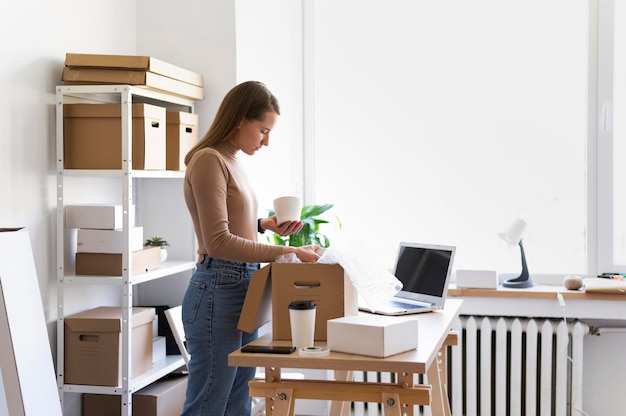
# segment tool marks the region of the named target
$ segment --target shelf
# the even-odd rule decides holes
[[[136,391],[144,387],[174,371],[181,367],[185,366],[185,362],[181,355],[171,355],[154,364],[152,369],[132,380],[132,390]]]
[[[130,285],[134,285],[158,279],[167,276],[194,269],[196,264],[195,261],[173,261],[165,261],[159,268],[143,273],[131,275]],[[124,283],[122,276],[101,276],[79,275],[66,275],[64,278],[64,284],[120,285]]]
[[[127,92],[133,95],[148,98],[170,104],[174,104],[193,108],[194,100],[172,95],[148,88],[144,86],[130,85],[60,85],[56,87],[57,93],[60,93],[67,97],[73,97],[82,100],[87,100],[102,103],[109,103],[120,102],[115,98],[115,94],[121,94]]]
[[[134,378],[131,383],[132,389],[131,391],[134,392],[148,385],[170,373],[184,366],[185,362],[181,355],[169,355],[164,359],[153,364],[152,369]],[[122,394],[123,390],[121,386],[99,386],[87,385],[65,384],[63,388],[64,392],[79,393],[102,394]]]
[[[119,386],[106,386],[65,384],[63,371],[57,372],[57,384],[61,392],[121,395],[121,415],[128,416],[132,413],[131,403],[134,392],[185,366],[184,360],[181,355],[169,356],[154,364],[150,370],[136,377],[131,378],[133,360],[131,347],[133,294],[134,285],[157,280],[184,272],[193,271],[196,265],[196,256],[191,246],[176,258],[163,262],[158,269],[132,274],[132,255],[128,251],[122,256],[121,276],[97,276],[66,274],[67,247],[69,243],[64,218],[64,210],[70,199],[77,199],[75,187],[100,178],[113,178],[119,182],[119,193],[107,189],[107,201],[112,204],[121,200],[123,212],[124,247],[131,247],[131,236],[129,229],[136,223],[129,214],[132,207],[145,207],[139,219],[144,225],[163,220],[164,215],[170,216],[174,210],[182,210],[184,205],[165,201],[174,188],[179,189],[180,182],[169,179],[184,179],[185,171],[157,170],[134,170],[131,163],[133,132],[131,103],[145,103],[163,107],[168,111],[181,111],[193,113],[194,100],[169,94],[142,86],[120,85],[64,85],[56,87],[56,112],[57,248],[57,296],[59,308],[59,322],[63,319],[63,310],[66,303],[64,290],[67,285],[108,285],[122,288],[119,303],[122,307],[119,372],[122,377]],[[105,104],[120,104],[121,130],[121,146],[120,163],[107,166],[120,166],[120,169],[64,169],[64,121],[63,113],[65,104],[86,103],[94,106]],[[62,370],[65,364],[65,338],[64,325],[57,325],[57,367]],[[194,242],[191,220],[187,215],[177,215],[166,221],[170,229],[188,225],[191,232],[186,244]],[[65,399],[62,393],[60,397],[62,404]],[[133,181],[145,177],[146,181]],[[151,179],[164,179],[167,181],[155,181]]]
[[[66,177],[121,177],[125,174],[123,170],[113,169],[105,169],[101,170],[97,169],[65,169],[60,172]],[[159,179],[178,178],[184,178],[186,172],[182,171],[174,171],[160,170],[156,171],[144,170],[131,170],[130,175],[134,178],[155,178]]]

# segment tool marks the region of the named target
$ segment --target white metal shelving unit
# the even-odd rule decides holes
[[[132,323],[133,289],[136,285],[191,270],[195,267],[194,251],[189,249],[189,257],[185,259],[174,259],[164,262],[158,269],[138,274],[132,274],[131,237],[130,231],[136,221],[130,213],[134,195],[133,188],[136,180],[181,179],[185,172],[132,170],[132,103],[138,100],[180,111],[193,112],[193,101],[187,99],[138,86],[122,85],[77,85],[75,86],[56,86],[56,136],[57,198],[57,295],[58,299],[57,316],[57,380],[61,404],[64,400],[64,393],[87,393],[121,395],[121,416],[132,416],[132,393],[185,365],[182,355],[169,356],[153,365],[152,369],[143,374],[132,377]],[[64,345],[65,290],[67,285],[77,284],[94,285],[120,285],[122,295],[119,303],[122,309],[121,357],[121,385],[110,387],[105,386],[73,385],[64,383],[64,370],[65,364]],[[104,177],[119,178],[121,184],[120,191],[122,195],[124,237],[122,259],[122,275],[109,277],[95,276],[78,276],[66,270],[65,260],[66,256],[65,227],[64,222],[66,177]],[[64,104],[80,102],[99,103],[121,103],[122,149],[122,169],[108,170],[73,170],[64,168],[64,127],[63,108]]]

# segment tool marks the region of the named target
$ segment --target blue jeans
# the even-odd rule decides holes
[[[197,264],[182,302],[182,317],[187,345],[190,355],[188,383],[184,408],[182,416],[237,416],[250,415],[251,411],[248,383],[254,376],[256,369],[245,367],[228,367],[227,355],[257,338],[258,333],[247,334],[237,330],[238,321],[250,280],[251,274],[259,268],[259,263],[242,263],[205,256],[203,261]]]

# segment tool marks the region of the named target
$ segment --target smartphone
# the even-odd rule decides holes
[[[241,350],[242,352],[253,353],[262,353],[285,354],[290,354],[295,351],[296,347],[294,346],[277,346],[255,345],[245,345]]]

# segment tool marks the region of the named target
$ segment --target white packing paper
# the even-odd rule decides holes
[[[358,243],[342,244],[334,244],[329,248],[319,251],[322,253],[318,263],[327,264],[340,264],[350,279],[360,297],[365,303],[367,307],[374,308],[388,301],[402,289],[402,283],[389,271],[375,261],[380,257]],[[300,261],[295,254],[291,253],[277,257],[275,261],[281,263],[299,263]]]

